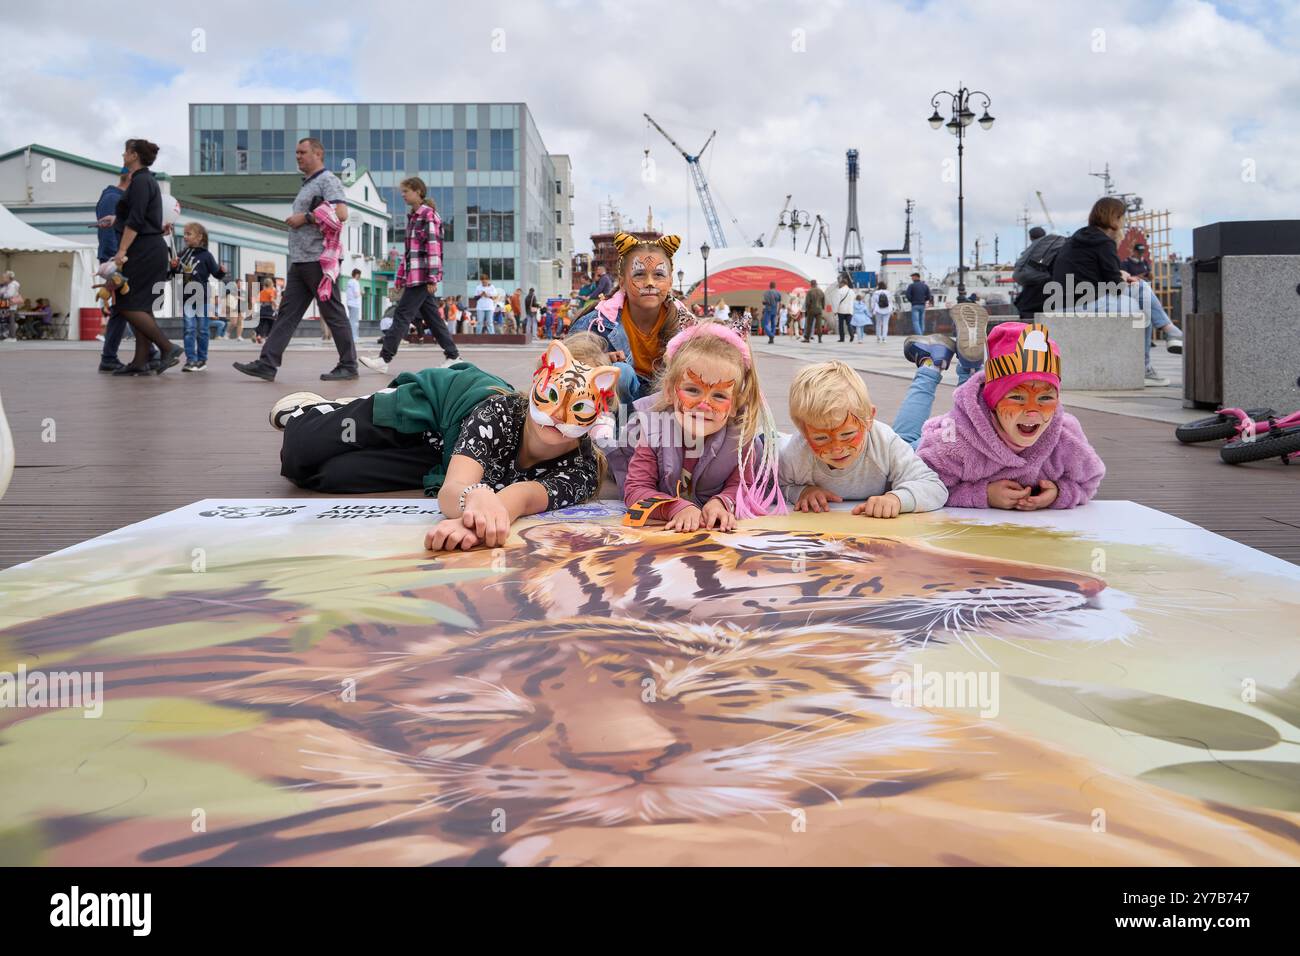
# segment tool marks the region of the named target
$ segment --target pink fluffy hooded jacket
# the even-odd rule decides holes
[[[1105,465],[1090,445],[1077,418],[1059,409],[1038,441],[1022,451],[1013,450],[998,434],[993,414],[980,394],[986,377],[981,370],[953,392],[954,406],[947,414],[929,419],[923,427],[917,453],[941,478],[949,490],[948,507],[988,507],[987,485],[1006,478],[1024,485],[1034,485],[1041,479],[1050,480],[1058,486],[1058,496],[1052,508],[1072,508],[1086,503],[1095,493],[1105,473]]]

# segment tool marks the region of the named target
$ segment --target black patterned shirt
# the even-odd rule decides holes
[[[579,448],[562,456],[521,470],[517,464],[525,421],[528,417],[528,398],[517,394],[495,396],[480,402],[464,420],[452,454],[463,455],[477,461],[484,469],[482,481],[498,492],[515,482],[534,481],[544,485],[548,495],[547,511],[569,507],[593,498],[597,490],[597,467],[589,437],[579,439]]]

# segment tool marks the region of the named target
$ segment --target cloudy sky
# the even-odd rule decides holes
[[[656,224],[685,236],[691,249],[708,237],[682,158],[641,117],[647,111],[692,152],[716,129],[704,162],[731,246],[771,233],[788,192],[795,207],[825,216],[839,256],[846,213],[845,149],[861,151],[859,214],[870,269],[874,251],[902,240],[904,198],[915,198],[926,266],[940,274],[957,260],[955,139],[926,125],[933,93],[962,84],[988,92],[997,122],[989,132],[971,126],[965,162],[967,246],[999,236],[1004,260],[1021,248],[1021,211],[1042,221],[1034,191],[1041,189],[1059,229],[1076,228],[1102,188],[1094,173],[1109,162],[1117,187],[1171,212],[1177,251],[1190,254],[1190,228],[1220,219],[1294,218],[1299,201],[1300,4],[1285,2],[1053,2],[777,2],[662,0],[651,3],[577,2],[273,3],[227,0],[131,6],[116,22],[102,3],[34,4],[7,10],[0,70],[0,149],[34,142],[115,162],[124,136],[148,136],[163,145],[159,169],[188,172],[188,102],[527,102],[550,151],[570,153],[574,163],[577,248],[583,249],[607,197],[639,224],[652,207]],[[194,30],[203,29],[205,50],[195,51]]]

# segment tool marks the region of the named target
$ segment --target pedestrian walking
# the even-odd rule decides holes
[[[331,203],[340,225],[348,220],[345,191],[338,177],[324,167],[324,146],[315,138],[305,137],[296,144],[296,160],[304,179],[292,205],[292,213],[284,220],[290,228],[288,236],[288,270],[280,305],[258,358],[250,363],[233,363],[237,371],[265,381],[274,381],[285,352],[299,324],[312,302],[316,302],[322,319],[331,331],[339,358],[336,367],[320,376],[323,381],[349,380],[358,378],[356,350],[351,327],[338,283],[330,283],[327,295],[322,299],[318,293],[325,273],[320,260],[325,251],[325,238],[312,213],[316,205]]]

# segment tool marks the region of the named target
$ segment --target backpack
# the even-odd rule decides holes
[[[880,310],[888,309],[890,305],[888,294],[883,291],[877,293],[877,305]]]
[[[1025,250],[1024,258],[1013,273],[1013,279],[1023,287],[1044,284],[1051,279],[1054,263],[1060,251],[1067,241],[1067,237],[1056,235],[1048,235],[1037,241]]]

